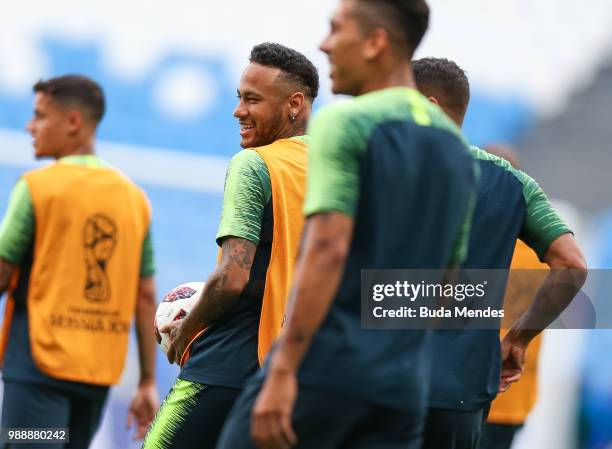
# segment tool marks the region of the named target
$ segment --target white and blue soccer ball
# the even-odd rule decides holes
[[[157,308],[155,319],[155,327],[161,338],[160,346],[163,352],[167,353],[170,342],[170,338],[168,333],[162,333],[158,330],[176,320],[184,319],[191,310],[203,292],[205,282],[189,282],[178,286],[167,292]]]

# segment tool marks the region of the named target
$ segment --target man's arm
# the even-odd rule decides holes
[[[510,330],[506,338],[515,344],[526,347],[530,341],[560,315],[581,288],[586,279],[586,263],[583,255],[569,228],[552,206],[547,196],[534,179],[520,171],[511,169],[523,185],[523,193],[527,203],[527,209],[520,235],[521,239],[536,252],[542,261],[549,265],[551,269],[528,310]]]
[[[559,316],[577,294],[586,280],[587,274],[587,266],[583,255],[572,234],[566,233],[554,240],[544,255],[543,259],[551,268],[548,274],[529,308],[510,329],[502,341],[502,369],[500,387],[500,392],[507,390],[513,382],[517,381],[521,377],[524,367],[526,349],[531,340]]]
[[[2,296],[8,289],[10,285],[11,279],[15,271],[17,270],[17,266],[7,261],[0,257],[0,296]]]
[[[296,437],[290,425],[293,405],[297,392],[297,370],[310,345],[312,338],[327,314],[341,281],[352,238],[354,220],[344,213],[334,212],[314,214],[307,222],[304,244],[297,266],[286,322],[271,361],[264,385],[252,410],[253,420],[251,426],[252,437],[260,447],[287,447],[296,443]]]
[[[140,371],[140,378],[137,392],[131,403],[128,413],[128,428],[134,422],[136,429],[135,438],[140,439],[144,438],[159,406],[159,401],[156,388],[155,375],[156,342],[154,335],[154,320],[156,308],[155,282],[153,276],[140,277],[135,315]]]
[[[155,271],[155,262],[152,238],[151,226],[150,225],[142,245],[140,263],[140,275],[137,293],[135,316],[140,367],[140,385],[155,382],[155,372],[156,344],[154,319],[157,306],[155,283],[154,277]]]
[[[154,277],[150,277],[140,278],[138,289],[138,293],[136,307],[136,318],[135,316],[140,368],[140,379],[139,384],[143,384],[150,383],[155,381],[155,362],[157,346],[154,336],[154,323],[156,308],[157,308]]]
[[[5,216],[0,224],[0,296],[9,288],[12,275],[16,270],[23,259],[27,251],[31,246],[34,239],[34,215],[29,188],[24,179],[20,179],[15,185],[11,194]]]
[[[236,301],[242,293],[250,278],[250,273],[257,247],[255,243],[243,238],[233,237],[227,237],[222,240],[222,257],[220,263],[207,280],[201,296],[185,319],[181,321],[179,325],[169,326],[160,330],[160,332],[171,330],[174,335],[171,339],[171,343],[167,354],[169,361],[179,363],[184,351],[193,338],[212,323],[226,316],[234,307]]]
[[[189,343],[199,332],[231,311],[235,303],[249,281],[250,273],[260,236],[265,206],[271,200],[271,186],[269,172],[262,158],[254,150],[242,150],[234,156],[230,162],[226,176],[221,217],[216,239],[222,250],[221,260],[206,282],[202,295],[184,320],[173,323],[160,331],[170,331],[171,342],[167,355],[170,362],[179,362]]]
[[[550,246],[544,256],[544,262],[548,264],[551,269],[543,283],[530,307],[509,331],[505,339],[515,345],[526,348],[530,341],[561,314],[580,290],[587,278],[587,267],[585,259],[575,239],[572,234],[566,233],[557,238]]]

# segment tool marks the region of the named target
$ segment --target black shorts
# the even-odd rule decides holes
[[[293,428],[297,435],[298,443],[291,449],[419,449],[421,444],[422,418],[403,411],[364,403],[346,398],[333,396],[311,387],[299,385],[298,395],[292,419]],[[251,380],[232,410],[221,435],[217,449],[256,449],[250,437],[250,424],[251,410],[262,384],[262,379],[258,377]]]
[[[1,427],[6,428],[69,428],[69,443],[49,443],[34,445],[38,449],[87,449],[99,426],[107,396],[90,397],[52,386],[43,384],[5,380],[3,397]],[[23,444],[13,445],[3,444],[2,449],[25,448]]]
[[[480,444],[480,449],[510,449],[517,431],[521,429],[522,424],[506,424],[486,423],[483,428],[482,438]]]
[[[423,439],[423,449],[478,449],[482,432],[482,428],[488,412],[488,407],[474,411],[469,411],[453,410],[430,408],[428,410]]]
[[[143,444],[143,449],[164,449],[168,448],[183,449],[214,449],[226,418],[240,393],[240,389],[206,385],[181,379],[177,379],[160,408],[148,432]]]

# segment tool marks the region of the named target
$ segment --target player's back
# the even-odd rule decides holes
[[[104,385],[117,382],[122,372],[129,333],[136,302],[143,242],[149,229],[150,209],[145,194],[127,178],[94,156],[82,156],[28,172],[23,177],[30,193],[35,226],[33,246],[22,267],[14,294],[15,304],[14,323],[11,327],[11,338],[29,326],[29,340],[14,338],[12,345],[30,346],[37,368],[33,368],[32,359],[22,357],[13,349],[6,355],[16,373],[28,372],[38,376],[38,369],[50,377],[72,381]],[[102,318],[91,317],[83,310],[94,306]],[[75,330],[80,330],[78,342],[74,340]],[[96,348],[96,356],[92,356],[91,348]]]
[[[521,171],[514,169],[507,161],[472,146],[471,151],[479,163],[480,173],[475,209],[470,232],[468,255],[462,267],[468,269],[509,269],[517,239],[521,238],[542,256],[549,245],[557,236],[569,230],[552,208],[545,195],[534,180]],[[485,330],[469,329],[465,330],[438,330],[433,334],[434,356],[432,366],[432,386],[429,406],[436,408],[474,410],[487,405],[497,394],[501,365],[498,329]],[[505,291],[499,290],[496,298],[487,298],[487,304],[496,309],[501,308]]]
[[[480,174],[474,218],[472,222],[468,256],[463,265],[465,268],[486,269],[504,269],[509,267],[514,249],[516,237],[520,234],[527,208],[524,192],[524,181],[517,176],[519,172],[513,169],[508,162],[475,147],[471,147],[471,152],[479,162]]]
[[[405,88],[393,88],[365,95],[345,104],[336,105],[321,112],[315,119],[311,128],[312,137],[310,177],[325,176],[328,181],[336,175],[334,192],[317,192],[316,179],[309,183],[305,212],[309,214],[332,210],[344,212],[354,217],[354,234],[341,283],[329,313],[317,334],[300,370],[300,381],[337,391],[344,391],[367,401],[410,410],[421,408],[426,378],[425,331],[365,330],[361,328],[360,293],[361,269],[446,268],[460,252],[456,246],[466,222],[468,207],[475,182],[474,163],[456,129],[440,110],[415,91]]]
[[[149,228],[150,208],[145,193],[123,174],[96,157],[84,157],[76,161],[61,162],[25,173],[23,177],[30,191],[34,215],[36,220],[35,259],[34,269],[39,268],[45,276],[89,278],[93,269],[90,265],[100,264],[114,282],[115,295],[98,291],[88,285],[84,296],[92,301],[106,303],[108,295],[129,305],[135,301],[135,290],[138,284],[138,269],[142,243]],[[77,298],[83,293],[78,289],[72,293]],[[56,293],[60,296],[66,295],[62,289]],[[110,264],[110,260],[122,261]],[[125,292],[123,296],[117,292]],[[44,289],[49,290],[48,284]]]

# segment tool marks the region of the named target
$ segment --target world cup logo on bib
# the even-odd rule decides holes
[[[103,302],[109,299],[111,294],[110,284],[106,270],[109,261],[112,256],[117,240],[117,228],[114,222],[107,216],[100,214],[96,214],[88,219],[85,224],[84,231],[84,242],[86,269],[86,277],[84,293],[85,298],[91,301],[98,302]]]

